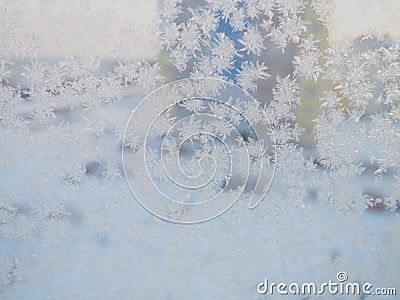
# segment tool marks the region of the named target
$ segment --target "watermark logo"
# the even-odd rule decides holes
[[[260,104],[245,91],[228,82],[211,78],[191,78],[172,82],[157,89],[145,97],[133,111],[128,121],[124,134],[122,156],[125,175],[132,193],[144,208],[160,218],[177,223],[197,223],[212,219],[229,209],[241,196],[246,200],[250,209],[255,208],[262,200],[268,191],[275,171],[274,146],[270,125]]]
[[[346,272],[341,271],[337,273],[336,280],[331,280],[318,284],[311,282],[304,282],[300,284],[294,282],[290,283],[280,282],[279,283],[271,282],[266,278],[257,285],[257,291],[259,294],[268,295],[278,294],[283,295],[304,295],[304,296],[328,294],[335,295],[387,295],[391,296],[396,295],[396,288],[376,288],[369,282],[362,283],[358,282],[348,282],[348,276]]]

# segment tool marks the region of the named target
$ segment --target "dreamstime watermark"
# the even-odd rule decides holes
[[[318,284],[311,282],[306,282],[299,284],[294,282],[290,283],[278,282],[280,283],[270,282],[265,277],[264,281],[259,283],[257,287],[258,294],[268,295],[278,294],[283,295],[320,295],[325,294],[338,295],[387,295],[391,296],[396,295],[396,289],[392,287],[386,288],[376,288],[369,282],[362,283],[356,282],[347,282],[348,278],[347,273],[341,271],[337,273],[336,280],[331,280]]]
[[[225,212],[241,197],[245,198],[250,209],[255,208],[262,200],[268,191],[275,171],[274,146],[270,125],[260,104],[245,91],[228,82],[212,78],[190,78],[176,81],[165,85],[155,90],[144,98],[133,111],[129,119],[124,133],[122,155],[125,176],[132,192],[141,205],[156,216],[169,221],[180,223],[195,223],[209,220]]]

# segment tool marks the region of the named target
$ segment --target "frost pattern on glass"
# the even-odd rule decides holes
[[[399,202],[400,198],[400,42],[397,37],[372,29],[357,38],[330,39],[329,35],[336,30],[335,0],[233,0],[87,1],[0,1],[0,294],[7,299],[215,299],[259,299],[257,284],[267,277],[276,282],[326,282],[344,270],[352,282],[370,282],[379,287],[396,287],[399,292],[400,236]],[[190,206],[219,194],[228,196],[239,187],[245,191],[226,213],[208,222],[188,225],[174,224],[183,216],[177,207],[166,207],[169,222],[156,218],[141,207],[131,194],[127,181],[142,189],[138,201],[157,201],[153,194],[140,198],[155,184],[167,196]],[[176,96],[193,94],[197,85],[183,83],[196,82],[200,78],[240,90],[256,100],[240,102],[233,93],[214,95],[176,98],[169,109],[163,99],[147,101],[175,82],[182,83]],[[251,166],[261,158],[263,168],[274,168],[276,173],[266,196],[249,203],[252,194],[263,195],[265,188],[257,189],[257,176]],[[396,2],[384,1],[382,7],[394,22],[399,19]],[[228,147],[241,144],[247,148],[230,158]],[[177,190],[163,179],[170,179],[186,187],[186,193]],[[249,128],[253,125],[267,141],[263,144]],[[234,202],[223,197],[220,211]],[[232,169],[243,165],[250,166],[249,171]],[[145,181],[144,171],[155,181]]]

